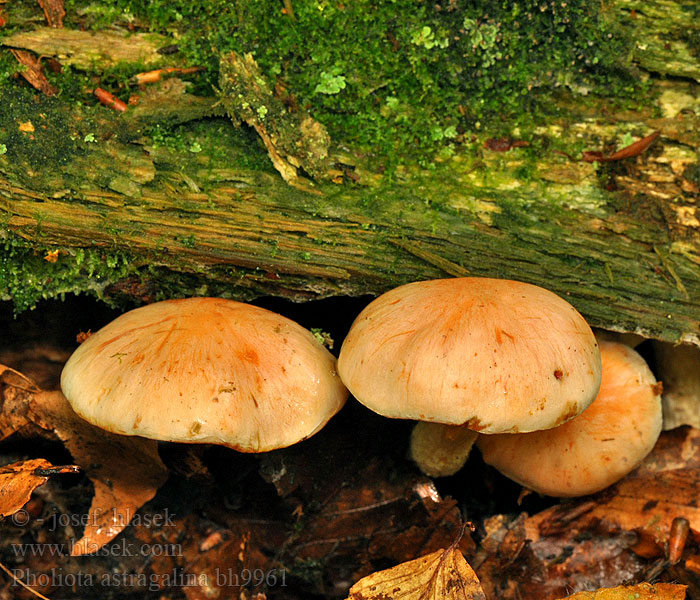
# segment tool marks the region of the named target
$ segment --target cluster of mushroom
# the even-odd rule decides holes
[[[588,494],[607,487],[635,468],[652,449],[661,431],[662,416],[658,385],[643,359],[630,347],[610,342],[598,343],[584,319],[570,304],[546,289],[516,281],[473,278],[412,282],[378,297],[358,316],[343,345],[339,359],[339,374],[354,396],[372,410],[389,417],[419,420],[411,437],[411,455],[421,469],[430,476],[452,475],[463,465],[476,438],[485,461],[524,486],[544,494],[563,497]]]
[[[278,314],[250,305],[212,297],[159,302],[127,312],[87,339],[69,359],[62,374],[61,387],[77,413],[91,423],[115,433],[171,441],[221,444],[245,452],[261,452],[288,446],[315,434],[343,405],[350,391],[362,404],[387,417],[419,420],[411,439],[411,456],[429,476],[450,475],[462,467],[476,438],[485,460],[513,479],[534,490],[557,496],[583,495],[606,487],[633,469],[652,448],[661,429],[661,409],[654,378],[641,357],[628,347],[608,342],[599,345],[582,316],[564,300],[547,290],[521,282],[480,278],[463,278],[409,283],[378,297],[357,317],[341,349],[336,372],[336,360],[305,328]]]

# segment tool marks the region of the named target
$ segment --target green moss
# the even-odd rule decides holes
[[[684,170],[683,177],[697,184],[700,184],[700,164],[691,164]]]
[[[16,167],[15,172],[32,178],[32,172],[41,170],[54,171],[70,163],[77,154],[83,154],[85,150],[83,140],[91,126],[89,122],[78,123],[70,121],[66,112],[60,109],[60,100],[40,97],[16,86],[3,90],[2,99],[3,108],[0,112],[0,142],[8,148],[3,158]]]
[[[196,244],[196,238],[194,235],[190,235],[180,238],[179,240],[183,247],[190,248],[190,249],[195,248]]]
[[[204,70],[191,78],[196,93],[213,96],[218,79],[219,56],[228,51],[251,52],[269,80],[280,85],[289,105],[304,107],[328,127],[333,140],[370,149],[388,167],[410,155],[427,166],[436,154],[449,155],[455,147],[483,128],[509,127],[532,120],[532,113],[540,109],[539,92],[565,86],[575,91],[631,94],[635,85],[620,62],[626,42],[606,19],[605,11],[585,0],[537,2],[530,0],[497,3],[481,0],[464,6],[457,2],[428,3],[415,0],[392,0],[345,2],[322,0],[294,3],[294,17],[284,13],[282,5],[249,0],[232,3],[227,0],[115,0],[108,5],[82,0],[67,0],[66,26],[98,29],[115,25],[137,31],[152,31],[170,35],[178,40],[174,61],[181,66],[200,65]],[[62,91],[63,98],[95,103],[83,90],[97,74],[101,84],[125,98],[133,91],[128,80],[140,66],[125,65],[105,73],[81,73],[67,69],[51,79]]]
[[[135,272],[124,253],[93,250],[75,249],[66,250],[34,244],[30,246],[20,238],[5,233],[4,242],[0,242],[0,296],[12,299],[17,312],[33,308],[40,300],[60,296],[67,293],[87,290],[101,298],[106,286]]]
[[[238,280],[251,274],[249,269],[215,268],[203,273],[189,273],[175,267],[157,267],[155,257],[151,260],[142,256],[138,261],[126,250],[62,248],[27,242],[22,238],[6,231],[0,231],[0,300],[12,300],[16,313],[32,309],[43,299],[60,298],[69,293],[88,293],[113,306],[122,308],[132,306],[140,301],[152,301],[193,296],[216,296],[248,301],[257,295],[249,290],[235,285]],[[4,229],[4,224],[0,222],[0,229]]]
[[[323,575],[325,567],[324,562],[314,559],[297,559],[291,567],[287,567],[290,577],[298,579],[307,584],[319,589],[322,587]]]
[[[219,169],[222,178],[227,178],[222,170],[234,168],[276,174],[268,156],[255,132],[248,128],[232,126],[230,119],[216,118],[203,121],[195,121],[170,127],[156,124],[145,132],[152,144],[149,148],[155,161],[161,164],[170,164],[178,168],[189,165],[192,176],[196,175],[204,160],[211,177],[216,179],[214,172]],[[197,155],[204,157],[200,162]],[[196,177],[200,182],[204,178]]]

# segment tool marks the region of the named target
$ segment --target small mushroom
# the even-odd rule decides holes
[[[411,456],[426,475],[439,476],[452,474],[462,466],[477,433],[525,432],[554,427],[576,416],[594,400],[600,383],[600,358],[596,340],[584,319],[570,304],[546,289],[517,281],[480,278],[457,278],[411,283],[389,291],[369,304],[355,321],[341,349],[338,365],[340,376],[355,397],[373,411],[388,417],[419,420],[411,439]]]
[[[192,298],[159,302],[125,313],[89,337],[71,356],[62,372],[61,387],[76,413],[94,425],[118,434],[133,435],[168,441],[222,444],[243,452],[261,452],[291,445],[314,434],[343,406],[348,393],[336,373],[334,357],[304,328],[283,316],[255,306],[217,298]]]
[[[596,399],[584,412],[569,422],[550,430],[514,435],[510,434],[481,436],[477,443],[485,461],[516,482],[539,493],[559,497],[581,496],[601,490],[616,482],[639,465],[655,445],[661,430],[662,418],[660,387],[643,358],[631,348],[623,344],[601,341],[600,346],[602,361],[602,383]]]

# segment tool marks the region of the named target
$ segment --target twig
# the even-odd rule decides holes
[[[183,75],[195,73],[202,70],[202,67],[190,67],[186,68],[170,67],[139,73],[131,78],[130,82],[137,85],[141,85],[158,82],[166,75],[178,74]]]
[[[43,600],[50,600],[50,599],[38,592],[33,589],[18,578],[3,564],[0,561],[0,568],[6,573],[18,584],[27,590],[34,595]]]
[[[103,89],[98,87],[92,92],[102,104],[119,112],[125,112],[127,109],[127,105],[122,101],[109,92]]]
[[[686,300],[690,300],[689,294],[679,275],[675,271],[671,263],[669,258],[663,255],[661,251],[657,245],[653,245],[654,252],[658,255],[661,262],[666,269],[670,274],[676,283],[676,287],[680,293],[684,296]]]
[[[447,274],[457,277],[469,276],[469,271],[463,267],[432,252],[423,248],[419,245],[411,242],[394,239],[389,239],[390,243],[437,267]]]
[[[584,151],[581,160],[585,162],[609,162],[616,161],[640,155],[644,151],[659,137],[660,131],[656,131],[651,134],[619,150],[608,156],[604,156],[600,151]]]

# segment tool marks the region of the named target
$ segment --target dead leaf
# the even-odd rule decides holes
[[[93,554],[109,542],[127,526],[138,509],[155,496],[158,489],[166,480],[168,473],[158,454],[156,441],[140,438],[116,435],[94,427],[75,414],[67,400],[60,391],[44,392],[31,387],[30,382],[6,367],[0,365],[0,378],[6,379],[5,374],[13,375],[15,385],[8,382],[0,400],[0,439],[30,424],[40,428],[44,436],[62,441],[75,460],[84,470],[94,486],[95,491],[83,537],[73,545],[72,555]]]
[[[628,600],[631,598],[637,600],[685,600],[687,586],[664,583],[658,583],[653,585],[649,583],[641,583],[641,584],[630,586],[621,586],[613,588],[600,589],[595,591],[589,591],[579,592],[567,597],[566,600]]]
[[[55,28],[63,28],[63,18],[65,17],[66,13],[63,0],[38,0],[39,3],[46,17],[48,25]]]
[[[49,252],[44,256],[44,260],[51,263],[56,263],[58,259],[59,255],[59,251],[58,250],[54,250]]]
[[[111,540],[126,527],[137,510],[152,498],[167,478],[167,470],[158,456],[157,442],[141,438],[122,436],[106,432],[91,425],[76,415],[61,392],[39,392],[33,398],[30,414],[33,421],[46,430],[52,430],[71,453],[77,463],[84,466],[87,475],[96,487],[83,537],[71,548],[74,556],[94,553]]]
[[[10,365],[21,373],[21,379],[29,379],[33,388],[40,389],[57,389],[63,365],[71,353],[46,341],[40,341],[23,345],[19,348],[0,345],[0,365]]]
[[[27,418],[28,403],[24,401],[24,396],[21,392],[33,393],[40,390],[32,380],[12,368],[0,364],[0,392],[2,392],[2,386],[6,386],[5,393],[0,393],[0,441],[33,425]]]
[[[486,594],[491,600],[518,600],[524,598],[547,600],[558,598],[574,591],[617,585],[622,581],[639,581],[647,564],[630,549],[637,539],[632,533],[621,531],[610,531],[592,522],[583,526],[575,519],[591,507],[592,501],[572,507],[570,513],[565,509],[574,502],[558,506],[560,521],[553,523],[554,515],[548,510],[530,517],[523,513],[514,520],[500,515],[491,518],[484,524],[489,536],[483,540],[480,550],[471,561]],[[547,514],[552,521],[542,522]]]
[[[35,130],[33,123],[31,121],[27,121],[25,122],[19,122],[18,124],[18,130],[24,133],[33,133]]]
[[[11,464],[0,468],[0,516],[4,517],[14,514],[28,502],[33,491],[48,480],[48,476],[37,475],[36,470],[53,466],[47,460],[39,458]]]
[[[420,558],[400,564],[395,567],[369,575],[352,586],[347,600],[427,600],[431,599],[440,600],[485,600],[485,596],[476,575],[459,550],[455,548],[439,550]]]
[[[387,456],[362,455],[350,441],[358,436],[348,430],[326,432],[302,445],[270,453],[263,457],[262,475],[276,487],[280,494],[297,504],[296,513],[302,520],[303,526],[288,547],[295,559],[317,561],[333,559],[334,564],[354,565],[353,580],[377,570],[376,564],[399,563],[449,545],[462,529],[463,524],[456,500],[449,498],[442,499],[431,481],[415,471],[396,472],[395,463]],[[461,538],[460,549],[466,552],[474,551],[475,545],[467,530]]]
[[[53,96],[57,94],[58,90],[48,82],[42,68],[40,61],[34,57],[31,53],[24,50],[11,49],[12,53],[20,64],[24,66],[25,70],[19,72],[25,80],[36,89],[40,91],[47,96]]]

